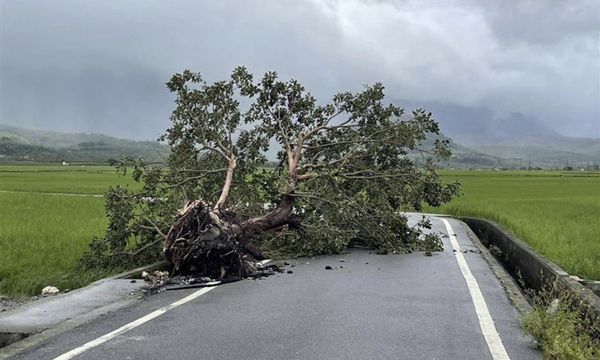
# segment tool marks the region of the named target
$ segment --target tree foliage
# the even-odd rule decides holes
[[[293,256],[343,252],[351,243],[360,243],[383,252],[401,252],[423,249],[430,251],[439,249],[439,239],[421,233],[425,223],[410,227],[402,211],[421,210],[424,205],[438,206],[450,200],[458,191],[459,184],[443,184],[435,170],[435,163],[450,156],[447,140],[438,140],[427,150],[419,148],[429,134],[439,134],[439,126],[429,112],[419,109],[407,115],[400,107],[384,103],[384,86],[378,83],[356,93],[345,92],[335,95],[330,103],[319,103],[297,80],[281,81],[275,72],[267,72],[258,82],[244,67],[237,67],[228,80],[207,84],[199,74],[187,70],[173,76],[167,85],[176,98],[170,127],[160,139],[168,144],[171,150],[165,166],[149,166],[138,160],[125,159],[118,168],[122,174],[132,173],[135,180],[144,184],[141,191],[133,192],[120,188],[111,189],[106,196],[110,224],[105,238],[95,240],[84,258],[84,264],[116,264],[134,261],[144,262],[160,256],[162,242],[167,237],[166,251],[169,257],[171,246],[179,241],[190,241],[172,234],[177,224],[195,206],[196,220],[201,212],[212,224],[193,236],[207,238],[206,231],[216,226],[226,238],[248,249],[255,246],[271,254]],[[275,169],[265,168],[266,154],[276,154],[278,165]],[[417,153],[426,165],[417,167],[412,159]],[[256,256],[259,250],[249,252]]]

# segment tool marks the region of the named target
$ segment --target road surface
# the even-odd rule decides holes
[[[354,250],[350,254],[297,260],[292,274],[284,273],[261,280],[245,280],[212,288],[169,291],[152,296],[134,305],[64,333],[17,357],[22,359],[292,359],[537,359],[541,356],[519,327],[518,315],[493,272],[471,242],[462,223],[452,219],[432,218],[433,231],[451,236],[444,238],[444,251],[428,258],[421,253],[402,255],[374,255],[365,250]],[[324,270],[329,265],[334,270]]]

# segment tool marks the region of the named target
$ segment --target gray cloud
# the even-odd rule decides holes
[[[326,98],[338,91],[359,89],[365,84],[380,81],[387,86],[390,98],[422,102],[441,102],[476,108],[489,108],[500,114],[521,112],[567,135],[600,137],[599,42],[598,4],[593,1],[385,1],[244,1],[212,2],[182,1],[55,1],[5,0],[0,3],[1,121],[28,126],[79,131],[95,131],[136,138],[154,138],[167,127],[172,98],[163,84],[172,73],[188,68],[199,71],[209,80],[224,79],[235,65],[243,64],[257,74],[273,68],[283,76],[300,79],[317,97]]]

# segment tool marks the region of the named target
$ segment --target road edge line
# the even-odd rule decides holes
[[[462,253],[454,232],[448,220],[444,218],[438,218],[443,222],[447,231],[453,250],[455,250],[455,256],[464,279],[465,279],[475,309],[481,329],[493,359],[496,360],[511,360],[496,329],[492,318],[482,293],[477,282],[470,269]]]
[[[174,309],[207,293],[216,288],[216,286],[203,288],[181,299],[148,314],[115,330],[88,342],[59,356],[54,358],[54,360],[68,360],[84,352],[100,345],[109,340],[156,318],[170,310]]]
[[[218,287],[218,285],[210,287],[205,287],[183,298],[142,317],[98,338],[90,341],[85,344],[59,356],[54,358],[54,360],[68,360],[113,338],[141,325],[175,308],[199,297]],[[266,259],[258,263],[263,266],[272,261],[272,259]]]

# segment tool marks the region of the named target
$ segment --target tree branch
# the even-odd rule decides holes
[[[324,124],[315,128],[311,130],[306,134],[306,138],[308,139],[309,138],[316,133],[323,129],[330,128],[332,127],[328,127],[329,123],[332,119],[336,117],[344,111],[342,110],[337,110],[339,111],[335,113],[326,120]],[[342,123],[342,124],[346,124],[352,120],[352,118],[349,118],[349,119]]]
[[[203,174],[201,175],[196,176],[188,177],[181,181],[175,184],[169,186],[169,188],[176,188],[190,181],[196,180],[207,176],[211,174],[227,171],[229,169],[227,168],[221,168],[219,169],[203,171]]]
[[[144,246],[138,249],[134,252],[120,252],[112,254],[112,256],[125,255],[136,256],[140,254],[143,251],[149,248],[150,247],[155,245],[165,240],[159,238],[152,242],[147,244]]]

